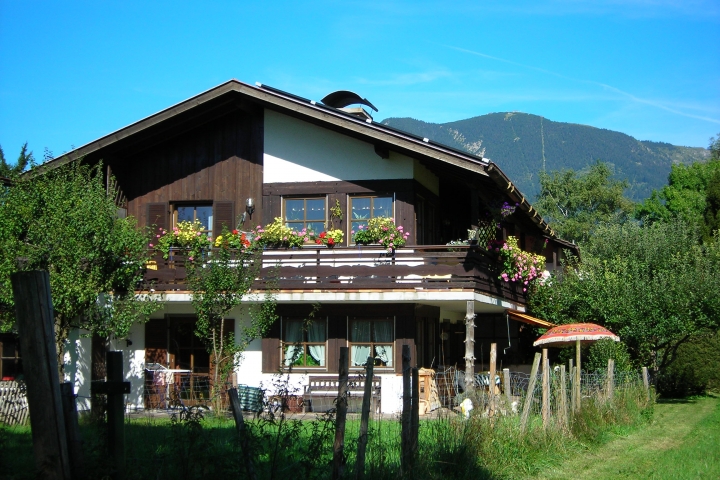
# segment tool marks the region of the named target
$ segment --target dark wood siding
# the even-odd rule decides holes
[[[195,123],[192,129],[158,135],[154,143],[147,141],[135,146],[131,145],[106,154],[105,161],[109,164],[128,198],[128,214],[137,217],[139,225],[149,225],[157,222],[150,218],[148,204],[182,202],[211,202],[215,201],[232,202],[236,205],[244,205],[247,197],[253,198],[257,206],[252,223],[257,225],[256,219],[262,218],[262,203],[263,114],[261,108],[253,111],[237,110],[201,123]],[[248,229],[252,226],[248,221],[244,227]],[[235,215],[234,207],[231,216]]]
[[[396,320],[395,333],[396,337],[395,344],[395,372],[402,375],[402,349],[404,345],[409,345],[411,354],[410,366],[414,367],[417,366],[417,355],[415,347],[415,326],[414,317],[412,314],[404,313],[396,316]]]
[[[343,315],[331,315],[328,320],[328,355],[327,360],[329,373],[339,373],[339,359],[340,347],[347,347],[347,316]]]
[[[147,204],[147,226],[151,226],[155,225],[157,229],[161,229],[165,230],[169,228],[169,206],[167,202],[156,202]]]

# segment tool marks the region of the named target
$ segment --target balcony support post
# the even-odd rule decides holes
[[[466,331],[465,348],[466,346],[465,361],[465,392],[470,393],[474,386],[474,371],[475,365],[474,348],[475,342],[474,333],[475,327],[474,320],[476,316],[474,312],[474,301],[468,301],[466,305],[466,314],[465,319]]]

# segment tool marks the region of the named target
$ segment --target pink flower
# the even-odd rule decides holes
[[[156,238],[160,238],[162,236],[160,235],[156,235]]]
[[[149,247],[153,248],[151,247],[155,246],[151,243],[149,245]]]
[[[193,257],[188,257],[189,262],[190,261],[193,261]]]
[[[523,288],[523,292],[526,292],[528,290],[525,288]]]

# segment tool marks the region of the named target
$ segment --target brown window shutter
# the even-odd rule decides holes
[[[167,202],[160,202],[158,203],[149,203],[147,209],[147,226],[151,226],[155,225],[158,229],[164,229],[166,230],[170,228],[169,221],[169,206]]]
[[[265,335],[263,336],[261,344],[262,356],[262,373],[277,373],[280,368],[280,359],[281,355],[280,346],[280,320],[278,319],[270,327]]]
[[[223,225],[227,226],[228,230],[232,230],[236,228],[236,225],[234,209],[234,201],[215,201],[213,207],[213,236],[216,237],[222,233]]]
[[[339,373],[339,357],[340,347],[347,346],[347,316],[332,316],[328,318],[327,363],[327,369],[328,373]]]
[[[145,363],[158,363],[167,366],[168,364],[167,358],[168,350],[168,335],[167,320],[164,318],[160,319],[150,319],[145,325]]]

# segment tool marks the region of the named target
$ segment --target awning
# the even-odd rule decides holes
[[[558,326],[550,322],[540,319],[531,316],[517,311],[516,310],[506,309],[505,311],[511,319],[532,325],[544,328],[550,328]]]

